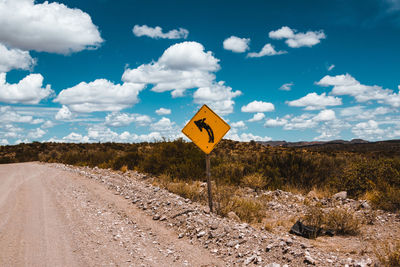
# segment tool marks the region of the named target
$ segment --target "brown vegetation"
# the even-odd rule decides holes
[[[342,208],[337,208],[331,209],[326,212],[324,212],[322,208],[315,206],[310,206],[306,214],[303,219],[306,224],[310,226],[314,227],[318,229],[321,228],[332,231],[334,233],[340,235],[355,235],[359,234],[361,225],[359,219],[355,217],[352,213]]]
[[[249,200],[238,200],[233,193],[240,187],[249,187],[257,191],[264,189],[284,189],[291,188],[305,193],[311,190],[329,192],[347,191],[350,198],[359,198],[367,195],[375,208],[391,211],[400,211],[400,155],[391,148],[399,144],[394,141],[378,143],[316,146],[297,148],[269,147],[253,142],[246,143],[223,140],[211,154],[212,176],[219,188],[218,192],[224,191],[223,187],[230,188],[230,195],[222,197],[215,196],[221,214],[226,213],[225,208],[229,206],[233,209],[242,203],[254,211],[260,206],[249,202]],[[180,140],[165,142],[130,144],[107,143],[85,144],[34,143],[0,147],[0,163],[32,161],[59,162],[74,165],[107,168],[124,171],[136,170],[157,176],[166,175],[169,179],[165,186],[173,191],[187,196],[192,199],[203,199],[194,191],[199,189],[195,182],[203,182],[205,178],[204,172],[205,166],[204,154],[193,144]],[[247,220],[254,220],[258,215],[247,215],[243,212],[237,211]],[[224,204],[227,200],[233,203]]]
[[[399,267],[400,265],[400,241],[398,241],[393,243],[391,242],[380,243],[375,250],[375,253],[377,257],[382,264],[387,267]]]

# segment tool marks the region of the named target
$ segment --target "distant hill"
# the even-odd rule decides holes
[[[370,143],[370,142],[365,140],[359,139],[353,139],[350,141],[342,140],[322,141],[301,141],[297,142],[277,141],[261,141],[257,142],[259,143],[266,146],[271,146],[276,147],[274,146],[291,147],[298,147],[313,146],[317,145],[334,144],[361,144]]]
[[[322,142],[324,141],[306,142],[293,142],[279,141],[257,142],[263,145],[273,147],[281,147],[291,149],[305,149],[309,151],[313,151],[325,153],[340,152],[347,152],[374,155],[377,157],[387,156],[386,157],[400,157],[400,140],[391,140],[372,142],[367,141],[360,139],[354,139],[350,141],[341,140],[337,140]]]

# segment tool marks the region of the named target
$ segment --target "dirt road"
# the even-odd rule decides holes
[[[76,174],[39,163],[24,163],[0,165],[0,266],[215,266],[224,266],[224,263],[202,247],[190,243],[184,239],[179,239],[177,233],[154,220],[136,207],[127,199],[122,196],[114,194],[103,185]]]

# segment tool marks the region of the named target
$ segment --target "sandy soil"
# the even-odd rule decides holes
[[[179,239],[176,232],[155,221],[122,196],[113,194],[110,190],[92,180],[86,179],[79,175],[38,163],[0,164],[0,266],[188,266],[225,266],[223,262],[201,246],[190,244],[185,239]]]

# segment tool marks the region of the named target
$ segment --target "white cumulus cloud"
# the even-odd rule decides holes
[[[43,82],[43,76],[39,74],[30,74],[15,84],[10,84],[6,82],[6,73],[0,73],[0,102],[11,103],[34,104],[38,104],[41,100],[46,98],[50,96],[53,92],[50,85],[45,86],[47,87],[42,88]]]
[[[163,34],[163,30],[160,26],[152,27],[145,25],[139,26],[141,25],[135,25],[132,30],[135,36],[139,37],[146,36],[148,37],[158,39],[156,38],[167,39],[185,39],[188,37],[189,31],[183,28],[175,29],[169,31]]]
[[[163,117],[158,121],[154,123],[151,125],[151,129],[156,130],[154,131],[165,132],[169,132],[173,131],[175,127],[175,123],[170,120],[169,118]]]
[[[157,115],[167,115],[171,114],[171,109],[161,108],[160,108],[155,111]]]
[[[283,26],[283,27],[275,31],[269,32],[269,37],[273,39],[286,39],[285,41],[288,46],[292,48],[297,48],[306,46],[307,47],[311,47],[319,43],[321,39],[325,39],[326,36],[323,30],[317,31],[308,31],[304,33],[300,32],[297,33],[297,31],[287,26]]]
[[[34,0],[2,0],[0,3],[0,42],[10,46],[24,50],[32,50],[67,54],[73,52],[77,52],[89,48],[97,48],[103,41],[97,28],[93,23],[90,16],[81,10],[76,8],[72,9],[62,4],[56,2],[50,3],[46,1],[36,5]]]
[[[248,53],[247,57],[253,58],[257,57],[270,56],[279,55],[287,53],[286,51],[276,51],[274,47],[270,44],[269,43],[265,45],[264,46],[260,52],[254,52]]]
[[[342,99],[337,97],[331,96],[327,96],[325,92],[320,95],[316,94],[318,93],[312,92],[314,93],[310,93],[303,97],[299,99],[291,101],[286,101],[286,103],[290,106],[301,107],[305,107],[305,110],[314,110],[323,109],[328,106],[333,106],[342,105]]]
[[[72,113],[67,106],[63,105],[61,109],[56,113],[55,118],[57,120],[69,120],[73,118],[73,114]]]
[[[376,100],[381,103],[385,103],[394,107],[400,107],[400,93],[394,93],[393,90],[388,89],[384,89],[380,86],[376,85],[371,86],[362,84],[349,74],[344,75],[339,75],[333,76],[327,75],[320,80],[317,84],[321,86],[334,86],[330,94],[337,95],[348,95],[352,96],[359,102],[366,102],[372,100]]]
[[[240,53],[242,53],[248,50],[249,48],[250,39],[248,38],[241,38],[234,36],[232,36],[224,40],[223,45],[224,49],[229,50],[233,52]]]
[[[244,106],[242,106],[241,111],[244,112],[269,112],[274,110],[275,108],[273,104],[268,102],[258,101],[254,101]]]
[[[373,120],[370,120],[366,122],[361,122],[355,125],[352,129],[352,133],[356,135],[357,137],[367,139],[381,139],[384,137],[385,131],[379,127],[379,123]]]
[[[26,116],[22,115],[15,111],[12,107],[8,106],[0,106],[0,122],[1,124],[14,123],[28,123],[33,124],[34,119],[33,118],[32,116]]]
[[[282,85],[279,89],[285,91],[290,91],[292,86],[295,84],[291,82],[292,83],[286,83]]]
[[[80,134],[73,132],[70,133],[70,134],[62,138],[62,141],[66,142],[81,143],[85,143],[89,142],[89,138],[87,136],[83,136]]]
[[[336,119],[335,112],[332,110],[321,110],[314,118],[314,120],[319,121],[330,121]]]
[[[0,141],[0,145],[8,145],[9,143],[7,139],[1,139]]]
[[[144,88],[144,84],[127,83],[119,84],[115,84],[105,79],[98,79],[90,83],[82,82],[75,86],[67,89],[62,90],[54,101],[62,104],[68,106],[69,109],[75,112],[84,112],[107,111],[118,111],[132,106],[138,102],[138,93]]]
[[[19,69],[28,70],[32,68],[36,63],[36,60],[31,57],[28,51],[23,51],[19,49],[9,49],[4,45],[0,43],[0,73],[3,72],[7,72],[13,69]]]
[[[46,132],[40,128],[36,128],[36,129],[29,131],[27,137],[30,139],[38,139],[42,137],[46,134]]]
[[[252,122],[259,121],[265,118],[265,114],[263,113],[255,113],[257,114],[253,114],[255,115],[250,119],[247,121]]]
[[[150,117],[146,115],[132,114],[115,112],[114,113],[108,114],[105,119],[105,125],[114,127],[118,127],[127,126],[132,123],[136,123],[141,126],[149,125],[151,123],[151,119]]]
[[[242,121],[238,121],[236,122],[230,123],[230,126],[234,128],[245,128],[246,126],[246,124]]]
[[[238,134],[236,133],[232,134],[228,133],[226,137],[227,139],[236,140],[234,141],[248,142],[253,140],[254,141],[268,141],[272,140],[272,138],[267,136],[261,137],[263,136],[258,136],[251,133],[246,133]]]
[[[215,77],[214,72],[220,70],[219,60],[213,56],[211,51],[205,52],[202,44],[195,42],[183,42],[171,46],[165,50],[162,56],[155,62],[148,64],[144,64],[135,69],[126,69],[122,77],[122,81],[134,83],[153,84],[152,91],[159,92],[172,91],[172,96],[177,97],[182,95],[188,89],[209,86],[214,81]]]
[[[288,120],[284,118],[278,118],[278,117],[274,119],[267,119],[264,124],[265,127],[274,127],[283,126],[288,123]]]
[[[233,91],[231,87],[225,85],[223,81],[219,81],[221,82],[211,84],[210,86],[202,87],[198,88],[195,92],[193,96],[195,103],[200,104],[206,104],[210,106],[213,110],[219,114],[224,115],[229,114],[233,112],[233,106],[235,102],[232,99],[242,94],[240,90]]]

